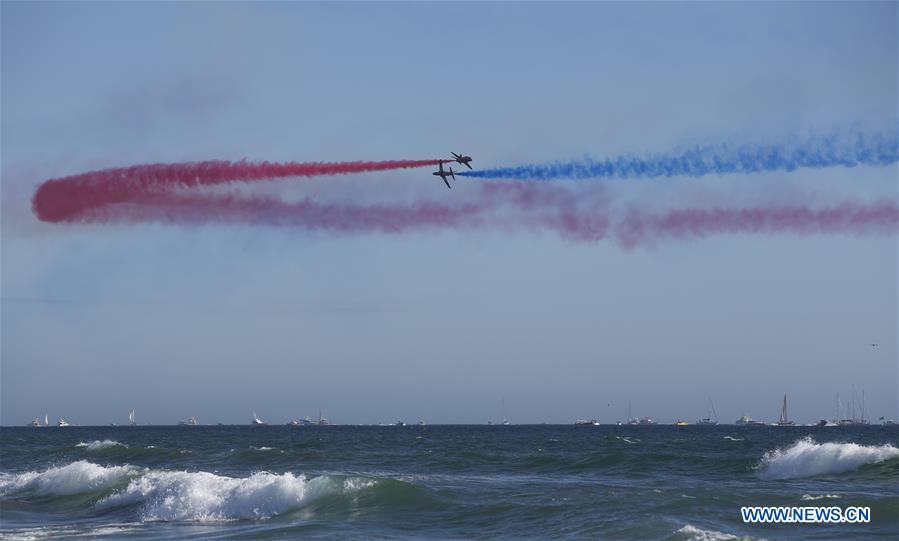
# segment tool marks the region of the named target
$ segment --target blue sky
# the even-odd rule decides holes
[[[897,252],[896,237],[727,235],[625,251],[613,243],[582,244],[541,231],[439,231],[344,235],[252,226],[68,225],[38,223],[28,201],[37,183],[51,177],[135,163],[241,158],[301,161],[440,157],[452,149],[473,155],[478,168],[632,152],[664,152],[697,142],[762,141],[829,130],[897,125],[897,8],[895,3],[571,3],[336,4],[294,3],[7,3],[2,3],[2,424],[22,424],[44,412],[84,424],[122,421],[133,406],[147,422],[172,422],[191,414],[206,422],[245,422],[253,409],[275,423],[322,410],[337,422],[413,421],[482,422],[506,414],[516,422],[569,422],[576,417],[623,418],[630,401],[635,415],[697,419],[711,395],[723,420],[776,417],[780,396],[789,393],[793,415],[806,422],[833,415],[834,393],[864,388],[871,414],[897,417]],[[652,209],[722,200],[731,203],[896,198],[896,166],[611,183],[613,197]],[[423,170],[296,181],[303,194],[363,200],[456,196]]]

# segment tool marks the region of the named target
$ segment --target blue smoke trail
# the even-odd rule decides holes
[[[697,177],[711,174],[750,173],[777,171],[793,171],[800,168],[851,167],[860,165],[883,166],[899,162],[899,146],[897,142],[897,130],[884,132],[858,133],[845,138],[835,134],[774,145],[747,145],[733,146],[726,144],[695,146],[681,153],[659,154],[644,156],[624,155],[599,161],[588,158],[578,160],[460,172],[455,175],[492,179],[507,178],[534,180],[605,178],[647,178],[680,176]]]

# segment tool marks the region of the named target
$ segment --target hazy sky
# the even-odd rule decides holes
[[[871,415],[897,417],[897,237],[728,235],[625,250],[611,242],[577,243],[548,232],[521,230],[428,231],[398,234],[338,234],[258,226],[89,225],[40,223],[30,211],[33,188],[46,178],[135,163],[241,158],[304,161],[442,157],[452,150],[473,155],[477,168],[631,152],[663,152],[696,142],[733,141],[761,142],[812,132],[897,124],[897,3],[424,3],[2,3],[2,346],[1,423],[17,425],[44,413],[82,424],[123,422],[133,406],[142,422],[170,423],[192,414],[204,422],[248,422],[252,410],[273,423],[322,411],[335,422],[482,422],[507,416],[514,422],[571,422],[575,418],[624,419],[630,401],[635,415],[696,420],[711,396],[723,422],[745,414],[772,421],[786,392],[793,417],[805,422],[833,416],[837,391],[845,402],[850,384],[864,390]],[[739,203],[897,198],[897,167],[891,166],[609,183],[610,196],[654,208],[717,201]],[[459,180],[451,193],[425,169],[290,182],[307,194],[347,198],[458,197],[473,180]]]

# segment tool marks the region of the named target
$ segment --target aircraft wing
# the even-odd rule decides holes
[[[473,169],[470,165],[469,162],[466,162],[464,163],[470,170]]]
[[[451,187],[449,183],[445,177],[442,177],[443,180],[446,185],[450,190],[451,188]]]

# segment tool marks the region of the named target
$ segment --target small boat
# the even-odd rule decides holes
[[[68,422],[63,418],[59,418],[57,422],[57,426],[60,427],[66,427],[71,426],[69,422]]]
[[[511,424],[511,422],[507,419],[504,418],[501,424],[504,426],[510,426]]]
[[[128,418],[129,420],[129,424],[132,426],[136,425],[135,418],[135,410],[132,408],[130,411]]]
[[[641,425],[654,425],[658,423],[649,417],[643,417],[643,418],[638,419],[636,424]]]
[[[318,423],[316,423],[320,426],[326,426],[330,424],[327,418],[324,418],[320,409],[319,414]]]
[[[755,420],[748,416],[744,414],[735,422],[736,425],[743,426],[763,426],[765,423],[761,421]]]
[[[253,412],[253,416],[252,425],[255,426],[264,426],[268,424],[263,420],[259,418],[255,412]]]
[[[784,395],[781,410],[780,416],[778,420],[773,426],[795,426],[795,422],[788,420],[787,413],[787,408],[786,395]]]
[[[420,420],[418,424],[420,426],[426,426],[426,423],[424,419],[420,419]]]
[[[689,424],[689,423],[680,419],[679,419],[675,422],[675,426],[681,427],[690,425]]]
[[[289,421],[287,424],[287,426],[303,426],[303,425],[302,421],[294,419],[294,420]]]
[[[191,416],[187,418],[179,421],[178,424],[180,426],[197,426],[198,424],[196,417]]]
[[[39,417],[37,417],[31,421],[28,425],[28,426],[33,427],[40,427],[42,426]]]
[[[587,420],[582,419],[578,419],[574,422],[575,426],[600,426],[600,422],[599,421],[595,419]]]
[[[885,427],[888,426],[899,426],[899,422],[898,424],[897,421],[891,419],[887,419],[883,416],[878,419],[881,421],[881,425]]]
[[[695,423],[698,425],[702,425],[713,426],[718,424],[718,418],[712,402],[709,397],[708,404],[708,410],[707,417],[699,420]]]
[[[405,427],[406,425],[407,424],[400,420],[398,420],[395,424],[395,426],[401,427]]]

